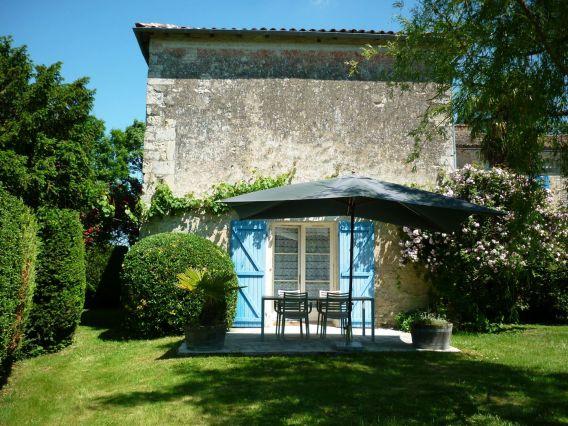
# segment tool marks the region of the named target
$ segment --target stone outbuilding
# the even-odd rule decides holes
[[[361,47],[367,44],[384,47],[397,38],[393,32],[349,30],[241,29],[193,28],[159,24],[136,24],[134,31],[149,68],[147,86],[147,126],[144,149],[144,201],[149,205],[157,184],[166,183],[175,196],[206,194],[215,184],[250,180],[252,175],[271,176],[294,172],[293,183],[353,173],[402,184],[433,185],[440,170],[454,170],[457,161],[454,128],[441,122],[431,124],[444,127],[446,131],[427,143],[414,169],[405,161],[414,149],[414,140],[409,134],[433,99],[434,85],[425,83],[412,83],[412,90],[402,92],[389,81],[392,60],[384,53],[361,65],[357,75],[350,77],[348,62],[358,57]],[[260,323],[260,296],[295,287],[315,294],[321,289],[341,289],[342,261],[348,252],[341,235],[349,231],[349,224],[336,217],[285,221],[238,221],[229,215],[221,216],[195,215],[189,213],[152,220],[143,227],[143,235],[166,231],[193,232],[205,236],[230,251],[233,258],[244,257],[250,260],[253,274],[241,272],[239,279],[251,288],[240,292],[236,325],[255,326]],[[399,228],[382,223],[359,222],[359,256],[370,260],[361,270],[360,295],[375,295],[376,324],[391,324],[396,313],[426,304],[428,289],[413,267],[399,267]]]

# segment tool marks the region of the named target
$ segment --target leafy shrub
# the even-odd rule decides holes
[[[42,242],[42,250],[38,258],[38,263],[36,279],[36,290],[34,295],[29,324],[26,333],[26,350],[28,354],[33,355],[47,351],[55,351],[70,344],[83,309],[85,293],[85,251],[82,235],[82,226],[79,220],[79,214],[73,210],[43,208],[38,211],[39,227],[39,235]]]
[[[0,383],[9,372],[11,362],[19,350],[26,321],[28,316],[34,289],[35,265],[38,246],[36,235],[37,227],[35,219],[29,209],[18,199],[10,195],[0,187]]]
[[[411,310],[413,311],[399,312],[395,317],[395,324],[398,329],[405,332],[410,332],[413,327],[443,327],[449,324],[449,323],[445,316],[440,314],[418,310]]]
[[[421,311],[417,310],[405,312],[400,312],[396,314],[394,319],[395,323],[395,327],[400,330],[406,332],[410,332],[411,324],[421,315]]]
[[[201,310],[197,316],[197,321],[193,318],[188,318],[188,321],[193,321],[192,324],[206,326],[213,326],[226,325],[227,300],[227,296],[240,287],[231,287],[229,283],[233,280],[234,276],[233,271],[220,271],[192,268],[187,268],[185,272],[177,275],[177,287],[186,291],[196,296],[201,296],[203,301]]]
[[[566,299],[566,281],[568,277],[568,216],[566,212],[554,206],[550,195],[537,180],[513,174],[498,168],[486,172],[468,166],[449,175],[441,175],[437,189],[438,192],[485,206],[499,208],[506,211],[507,215],[500,217],[486,217],[472,216],[455,233],[449,234],[405,228],[401,246],[403,262],[416,262],[425,265],[428,271],[427,275],[433,286],[433,305],[444,308],[450,320],[465,329],[489,330],[494,323],[516,322],[523,310],[529,309],[531,304],[541,303],[540,309],[549,309],[556,305],[556,318],[568,318],[568,306],[561,301]]]
[[[416,328],[439,328],[448,326],[450,324],[445,318],[435,315],[436,314],[425,313],[416,318],[411,322],[410,327],[411,329]]]
[[[203,299],[177,287],[176,275],[185,271],[188,267],[208,269],[230,274],[232,278],[227,283],[228,288],[237,286],[237,280],[232,263],[227,253],[205,238],[190,234],[172,233],[163,233],[144,238],[133,246],[125,257],[122,279],[123,291],[123,301],[127,314],[127,326],[132,332],[141,337],[154,337],[168,335],[182,334],[184,324],[189,321],[195,321],[202,310]],[[228,292],[226,317],[228,326],[232,324],[236,307],[236,291]]]
[[[86,254],[86,307],[93,308],[115,308],[120,306],[121,287],[120,278],[124,257],[128,250],[126,246],[97,245],[93,245],[87,249]]]
[[[226,204],[219,202],[220,200],[256,191],[278,187],[289,184],[295,172],[294,169],[289,172],[273,177],[261,176],[255,173],[253,176],[254,180],[248,181],[241,180],[233,184],[222,182],[214,185],[210,193],[203,198],[198,198],[192,192],[182,197],[175,197],[168,185],[162,182],[158,184],[152,197],[150,206],[144,213],[145,218],[149,219],[156,216],[163,216],[177,214],[185,211],[200,213],[206,213],[214,215],[221,215],[231,210]]]
[[[557,265],[557,270],[553,267],[540,271],[534,271],[535,278],[530,281],[530,285],[527,289],[526,294],[526,309],[521,312],[521,321],[526,322],[555,324],[568,323],[568,273],[567,268]]]

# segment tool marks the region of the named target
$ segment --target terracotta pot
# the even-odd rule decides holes
[[[414,347],[421,349],[441,350],[445,350],[450,347],[450,343],[453,325],[449,324],[443,327],[436,327],[412,326],[411,329],[412,342]]]
[[[222,349],[224,345],[226,330],[226,326],[224,325],[211,326],[191,325],[185,325],[185,339],[188,350],[201,350]]]

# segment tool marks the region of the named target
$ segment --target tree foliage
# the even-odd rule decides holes
[[[61,71],[61,62],[49,66],[34,65],[25,46],[13,47],[11,37],[0,37],[0,181],[9,192],[22,198],[26,204],[34,208],[43,207],[65,208],[80,211],[87,243],[105,243],[111,240],[122,239],[135,240],[138,234],[137,207],[141,191],[141,160],[145,124],[136,121],[124,131],[112,130],[109,136],[105,135],[104,123],[91,115],[95,91],[87,88],[88,78],[82,78],[70,83],[65,83]]]
[[[12,48],[10,38],[2,37],[0,41],[0,107],[0,179],[9,191],[22,197],[26,204],[32,207],[46,206],[79,209],[86,205],[96,189],[96,178],[91,162],[92,153],[104,130],[103,123],[90,115],[95,92],[87,88],[88,79],[83,78],[71,83],[64,83],[61,73],[61,62],[48,66],[32,64],[25,47]]]
[[[94,154],[95,166],[95,173],[99,182],[103,183],[97,197],[91,204],[91,208],[82,215],[82,219],[85,226],[85,240],[89,246],[94,243],[102,244],[112,241],[119,241],[132,244],[138,238],[139,222],[142,211],[140,203],[140,198],[142,191],[142,159],[145,124],[136,120],[124,130],[113,129],[109,135],[99,139],[97,148]]]
[[[449,120],[455,118],[471,126],[472,137],[480,137],[483,155],[492,165],[503,164],[521,173],[537,175],[541,170],[542,162],[543,135],[565,133],[568,113],[568,34],[567,30],[568,2],[561,0],[421,0],[411,13],[410,19],[399,18],[403,29],[397,42],[391,43],[389,49],[395,60],[394,79],[401,81],[430,81],[438,84],[436,98],[442,100],[452,90],[452,102],[444,105],[434,102],[424,117],[427,123],[434,115],[442,113]],[[366,57],[373,57],[379,50],[370,46],[363,52]],[[558,139],[559,148],[566,154],[568,142]]]

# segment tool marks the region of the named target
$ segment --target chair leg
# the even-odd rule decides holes
[[[300,330],[301,338],[303,338],[303,332],[302,321],[304,320],[300,319]]]
[[[306,335],[306,339],[309,339],[309,322],[308,315],[306,315],[305,319]]]

